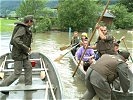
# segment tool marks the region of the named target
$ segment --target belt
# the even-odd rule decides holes
[[[85,63],[89,63],[89,61],[82,61]]]

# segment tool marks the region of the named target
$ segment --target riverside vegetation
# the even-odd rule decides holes
[[[14,27],[14,22],[17,22],[19,20],[13,20],[2,18],[0,18],[0,32],[12,32]]]

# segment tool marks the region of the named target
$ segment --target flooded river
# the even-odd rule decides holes
[[[37,33],[33,35],[32,51],[39,52],[43,53],[44,54],[50,58],[52,60],[56,67],[60,76],[62,82],[64,93],[64,99],[78,99],[82,96],[86,89],[85,85],[84,87],[84,82],[80,79],[78,75],[76,73],[75,77],[72,77],[72,75],[75,69],[74,69],[71,67],[75,65],[70,57],[69,53],[63,57],[60,63],[54,61],[56,58],[60,56],[60,54],[64,54],[68,51],[66,50],[62,51],[61,52],[59,48],[62,46],[67,45],[70,43],[70,39],[71,35],[66,32],[62,32],[54,31],[53,32],[43,33]],[[10,51],[9,47],[9,43],[11,35],[11,32],[7,33],[1,33],[0,46],[0,55],[4,54],[5,53]],[[117,38],[115,39],[120,39],[121,36],[125,35],[126,37],[125,41],[129,50],[131,52],[132,58],[133,56],[133,34],[131,33],[127,33],[124,31],[121,33],[119,33],[115,31],[113,31],[113,35]],[[124,43],[120,43],[120,49],[126,49],[124,45]],[[96,35],[93,40],[91,41],[95,41],[96,39]],[[90,37],[90,34],[89,35]]]

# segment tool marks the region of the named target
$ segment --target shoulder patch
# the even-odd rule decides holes
[[[108,55],[112,58],[117,58],[113,55]]]
[[[121,62],[123,60],[120,59],[116,59]]]
[[[112,58],[115,58],[115,56],[112,56]]]

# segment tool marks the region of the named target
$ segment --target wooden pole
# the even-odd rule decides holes
[[[129,52],[126,44],[124,39],[122,39],[123,42],[125,46],[127,51]],[[133,61],[132,56],[130,54],[130,58],[133,63]]]
[[[4,60],[1,65],[0,68],[0,72],[1,70],[0,74],[0,78],[3,79],[4,77],[4,72],[2,72],[4,69],[7,57],[6,55],[4,59]]]
[[[45,71],[44,70],[40,72],[40,77],[42,80],[45,79],[46,75],[45,76]],[[41,57],[40,60],[41,68],[43,68],[43,64],[42,59]]]
[[[60,47],[61,52],[62,51],[65,50],[71,46],[70,43],[69,45]]]
[[[80,44],[78,43],[77,45],[73,46],[70,50],[65,53],[66,54],[61,55],[54,60],[55,61],[59,61],[67,54],[73,49]]]
[[[96,25],[99,24],[103,17],[103,15],[104,15],[107,8],[109,4],[110,0],[108,0],[108,1],[104,10],[101,16],[96,24],[91,36],[88,42],[87,47],[88,47],[96,31]],[[85,51],[86,53],[87,48],[85,48],[85,50],[82,55],[80,60],[72,76],[73,78],[76,73],[79,66],[81,62],[83,57],[84,57]]]

